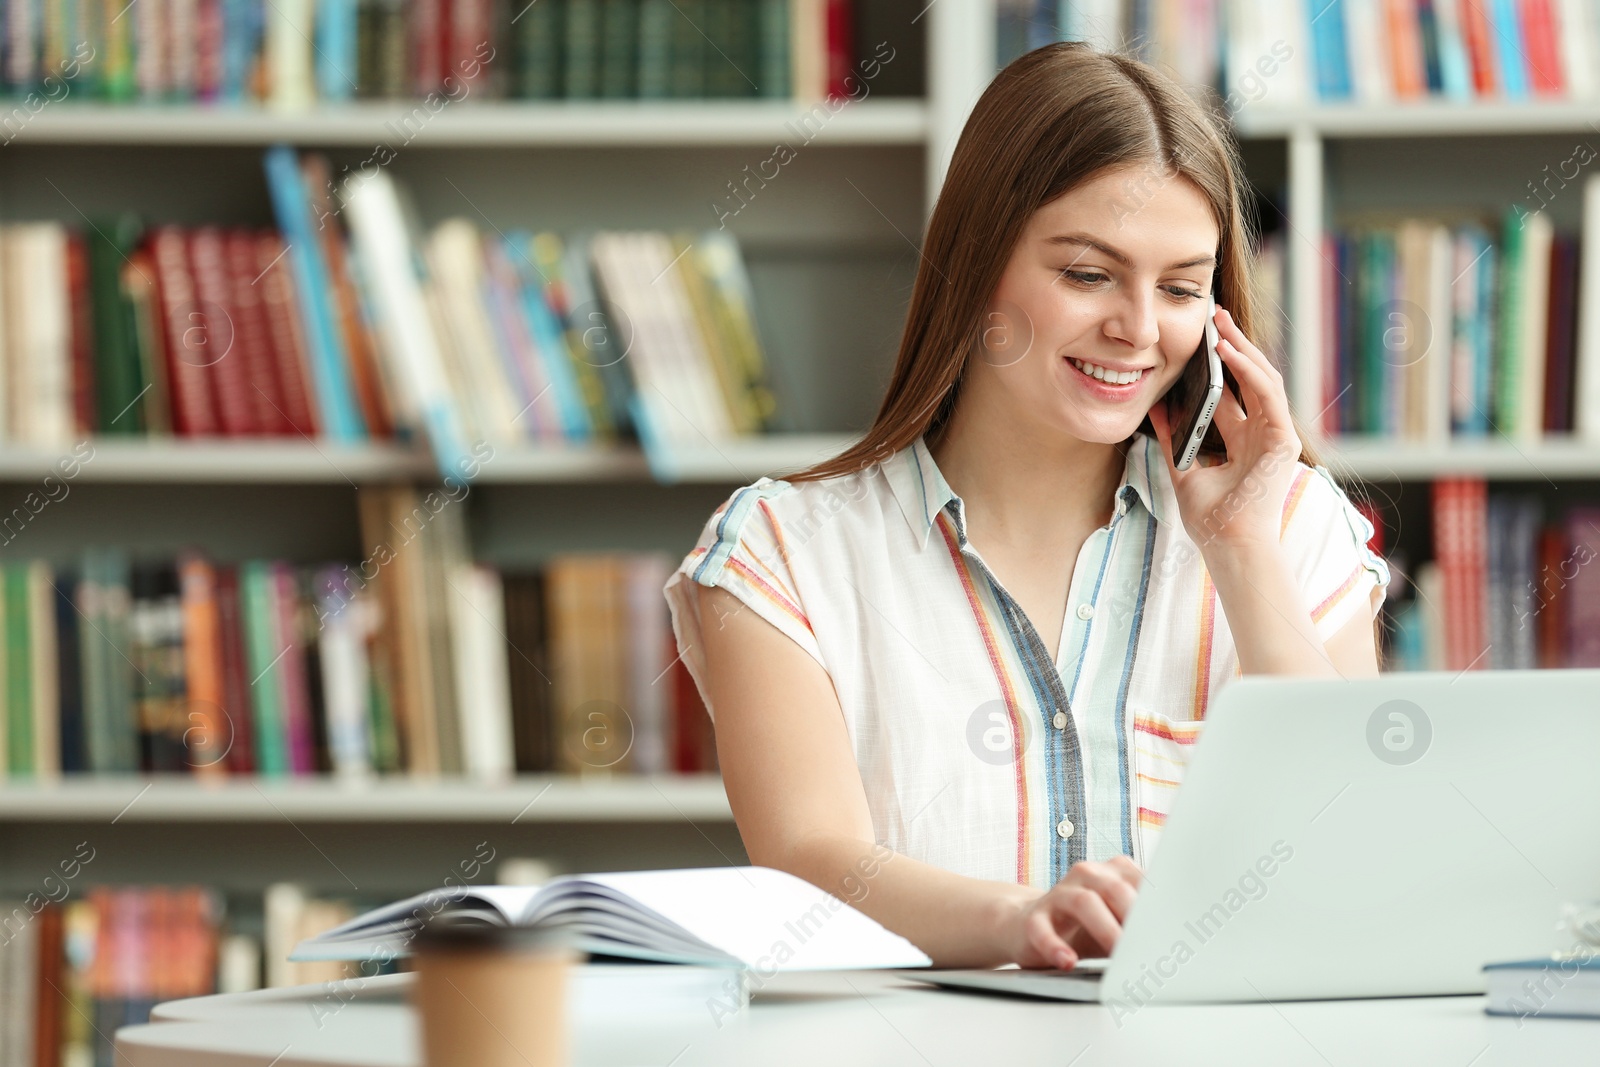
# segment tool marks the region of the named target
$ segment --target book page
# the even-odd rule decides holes
[[[680,926],[686,934],[722,951],[759,971],[929,966],[932,961],[915,946],[837,898],[796,877],[772,868],[750,866],[593,874],[566,877],[628,896],[647,914]],[[554,882],[544,888],[553,895],[563,895]],[[553,911],[534,905],[542,919]]]

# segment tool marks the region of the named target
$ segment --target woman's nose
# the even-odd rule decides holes
[[[1139,295],[1134,294],[1120,301],[1106,321],[1105,330],[1108,336],[1125,342],[1138,352],[1153,347],[1159,338],[1159,328],[1152,294]]]

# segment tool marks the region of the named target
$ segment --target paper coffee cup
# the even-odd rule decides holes
[[[563,1067],[570,1062],[567,1005],[568,970],[583,959],[566,932],[486,925],[441,915],[429,922],[413,940],[415,976],[411,999],[418,1016],[426,1067]]]

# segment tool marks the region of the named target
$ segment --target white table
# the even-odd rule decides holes
[[[1501,1018],[1484,1015],[1482,996],[1211,1006],[1148,1007],[1119,1022],[1103,1007],[941,991],[881,971],[783,973],[761,984],[748,1009],[718,1024],[699,1004],[661,1015],[637,1004],[619,1005],[603,1019],[587,1014],[573,1019],[574,1065],[781,1067],[804,1064],[934,1067],[1136,1064],[1176,1067],[1256,1064],[1319,1067],[1378,1064],[1461,1067],[1600,1063],[1600,1021]],[[119,1067],[381,1067],[418,1067],[420,1059],[415,1019],[404,1000],[410,974],[371,980],[340,1008],[320,985],[178,1001],[159,1006],[152,1023],[118,1033]]]

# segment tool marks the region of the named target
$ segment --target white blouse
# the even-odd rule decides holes
[[[1240,672],[1235,646],[1201,554],[1184,529],[1157,440],[1137,432],[1131,440],[1110,523],[1090,535],[1074,562],[1060,647],[1052,652],[967,538],[963,501],[946,484],[922,438],[883,461],[852,474],[799,484],[764,477],[734,492],[711,516],[695,546],[664,585],[680,655],[706,698],[702,628],[718,621],[700,618],[685,581],[722,588],[796,642],[828,672],[835,687],[879,842],[907,856],[965,875],[1048,888],[1075,862],[1126,854],[1147,865],[1211,699]],[[1374,531],[1324,467],[1301,464],[1285,499],[1280,537],[1318,634],[1325,639],[1370,607],[1372,590],[1389,584],[1388,566],[1366,544]]]

